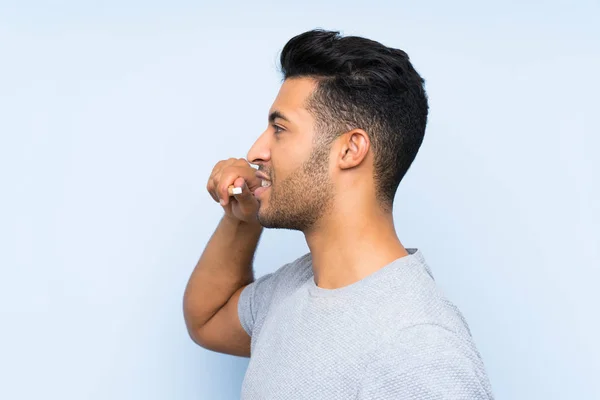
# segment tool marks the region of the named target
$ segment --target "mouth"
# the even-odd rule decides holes
[[[271,185],[271,181],[263,178],[262,176],[261,179],[261,186],[257,188],[254,192],[254,195],[259,201],[262,194],[270,189]]]

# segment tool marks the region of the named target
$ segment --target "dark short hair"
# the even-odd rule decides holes
[[[318,128],[330,145],[339,134],[355,128],[364,129],[369,136],[374,154],[374,177],[378,199],[386,209],[391,209],[397,188],[416,156],[424,137],[428,111],[428,103],[423,80],[412,65],[407,54],[401,50],[387,47],[373,40],[355,36],[342,37],[339,32],[316,29],[298,35],[289,40],[281,52],[280,60],[283,79],[298,77],[310,77],[318,80],[318,86],[306,105],[316,118]]]

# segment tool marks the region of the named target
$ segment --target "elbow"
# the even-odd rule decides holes
[[[184,313],[183,311],[185,324],[189,336],[192,341],[202,347],[205,347],[205,343],[202,337],[202,328],[204,324],[198,323],[197,319],[193,317],[191,313],[184,306]]]
[[[201,327],[196,326],[192,324],[190,324],[186,322],[187,331],[190,338],[194,343],[201,347],[206,348],[206,343],[204,339],[203,338],[202,331]]]

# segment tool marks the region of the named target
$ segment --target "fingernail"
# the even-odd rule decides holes
[[[225,201],[222,199],[221,198],[220,203],[223,207],[225,205]]]

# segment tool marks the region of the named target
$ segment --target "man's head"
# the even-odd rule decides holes
[[[397,187],[415,158],[424,136],[428,106],[422,79],[412,66],[406,53],[360,37],[341,37],[338,32],[314,30],[295,36],[283,48],[280,59],[284,81],[269,113],[269,125],[249,151],[247,160],[258,165],[270,180],[272,186],[255,194],[260,203],[259,220],[265,227],[301,230],[306,232],[335,207],[336,199],[351,196],[366,197],[372,200],[372,204],[385,212],[391,212]]]

